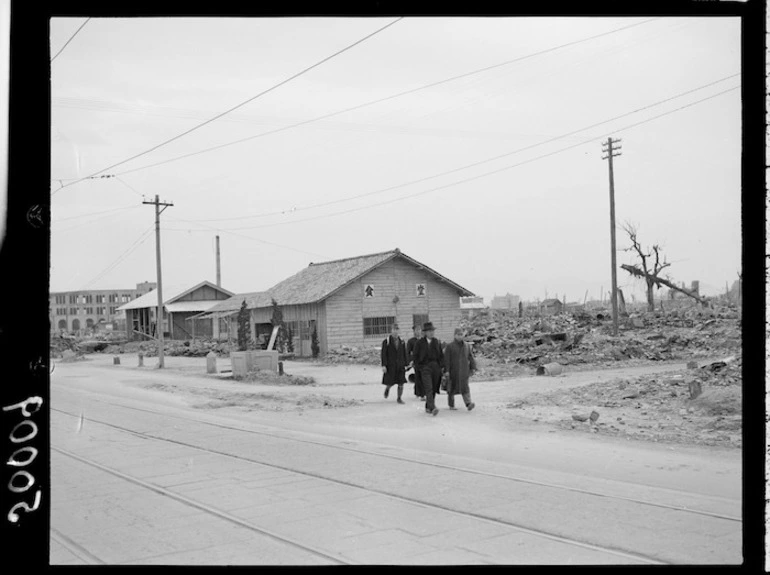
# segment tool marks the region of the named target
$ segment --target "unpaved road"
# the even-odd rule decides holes
[[[112,356],[90,355],[87,361],[57,364],[52,380],[52,402],[73,409],[77,397],[86,420],[105,418],[97,402],[118,402],[161,409],[246,428],[260,426],[297,437],[311,438],[379,453],[410,457],[496,474],[515,475],[519,480],[609,494],[623,498],[653,500],[666,505],[683,506],[739,518],[741,513],[741,450],[735,449],[637,442],[599,434],[578,434],[533,422],[512,414],[505,406],[530,394],[550,389],[571,388],[616,378],[683,368],[678,364],[570,373],[555,378],[527,377],[495,382],[473,382],[475,411],[448,411],[443,394],[436,401],[442,412],[436,417],[425,415],[422,403],[407,392],[405,406],[395,403],[395,388],[388,400],[383,399],[378,370],[363,366],[322,366],[305,363],[286,363],[287,373],[316,377],[316,386],[300,386],[248,384],[205,375],[205,359],[167,357],[165,370],[137,366],[135,356],[122,355],[120,365],[112,365]],[[636,530],[649,528],[645,511],[633,518],[634,528],[625,524],[626,519],[605,511],[581,509],[578,499],[563,508],[543,500],[543,523],[554,526],[572,522],[588,512],[586,526],[597,521],[619,547],[626,550],[651,545],[670,563],[741,563],[740,522],[714,529],[697,521],[689,529],[673,528],[662,541],[648,541]],[[474,500],[496,509],[493,485],[487,492],[468,485],[449,496],[472,506]],[[485,558],[477,562],[512,563],[506,553],[484,540],[474,552]],[[529,556],[533,563],[565,563],[595,560],[545,552]],[[514,507],[502,506],[517,518],[526,506],[523,502]],[[420,563],[429,556],[415,548],[411,563]],[[398,480],[407,491],[414,478],[407,475]],[[457,563],[472,562],[475,554],[456,557]],[[386,487],[401,492],[398,482]],[[203,427],[194,435],[203,439]],[[700,548],[701,555],[687,555]],[[113,456],[106,452],[104,464]],[[229,367],[220,360],[220,370]],[[65,416],[58,425],[68,425]],[[341,460],[343,467],[353,461]]]

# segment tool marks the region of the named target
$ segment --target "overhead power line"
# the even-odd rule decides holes
[[[303,254],[318,257],[326,258],[329,256],[312,252],[309,252],[291,247],[238,233],[229,230],[225,230],[203,224],[196,222],[191,222],[206,229],[202,230],[193,230],[173,228],[165,228],[166,231],[207,231],[205,232],[214,231],[224,233],[258,242]],[[170,217],[166,219],[182,222],[188,221]]]
[[[62,52],[67,46],[82,29],[88,22],[92,18],[88,17],[75,32],[67,41],[57,53],[50,59],[51,64]]]
[[[142,233],[129,248],[120,255],[110,264],[85,285],[83,289],[87,289],[102,278],[120,264],[150,237],[154,228],[154,223]]]
[[[271,87],[225,111],[169,139],[127,159],[102,169],[89,176],[64,185],[57,192],[63,188],[74,184],[93,176],[109,170],[152,152],[195,131],[208,124],[234,111],[268,93],[304,74],[361,43],[379,33],[403,19],[403,17],[400,17],[395,20],[329,56]]]
[[[206,153],[278,133],[360,109],[461,79],[548,53],[619,32],[654,21],[660,18],[654,18],[581,39],[546,49],[458,75],[394,94],[303,121],[229,142],[171,158],[151,164],[120,172],[118,175],[122,175],[159,166],[176,161]]]
[[[258,229],[306,222],[346,214],[389,204],[420,196],[432,192],[452,187],[493,175],[584,145],[595,142],[596,138],[605,136],[633,128],[691,107],[698,104],[739,89],[739,85],[674,109],[623,127],[614,129],[610,132],[605,133],[566,147],[514,164],[464,179],[385,201],[337,212],[292,221],[237,228],[231,228],[235,230],[243,230]],[[188,220],[177,220],[189,223],[202,224]],[[226,232],[231,230],[219,228],[219,231]]]
[[[444,176],[475,167],[563,139],[594,128],[663,104],[734,78],[741,75],[737,73],[681,93],[600,122],[527,146],[482,160],[418,179],[388,187],[364,193],[301,207],[297,207],[271,212],[226,218],[191,220],[194,221],[211,222],[232,221],[273,216],[319,208],[346,202],[378,194],[384,193]],[[231,228],[234,229],[254,229],[250,228]]]

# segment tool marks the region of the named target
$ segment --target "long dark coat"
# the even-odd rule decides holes
[[[383,374],[382,385],[402,385],[406,383],[405,370],[407,363],[406,347],[403,340],[399,337],[394,341],[391,335],[387,339],[383,340],[381,352],[381,365],[387,368],[387,372]]]
[[[416,366],[415,357],[415,353],[416,345],[420,338],[416,337],[413,337],[408,340],[406,347],[407,357],[407,363],[414,363],[415,387],[414,391],[416,395],[421,397],[425,394],[422,383],[420,369]]]
[[[453,395],[469,393],[469,378],[472,372],[477,371],[476,363],[471,350],[471,346],[464,342],[453,341],[446,345],[444,352],[444,356],[445,366],[449,373],[449,381],[447,387],[447,393]]]

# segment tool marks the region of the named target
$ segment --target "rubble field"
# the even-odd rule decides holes
[[[647,375],[528,395],[523,399],[500,407],[513,420],[554,426],[562,430],[614,436],[655,442],[738,447],[742,445],[742,361],[740,321],[736,310],[692,309],[668,313],[640,313],[619,320],[619,336],[613,336],[611,319],[585,313],[553,316],[545,319],[526,320],[509,313],[487,312],[463,322],[467,340],[472,342],[481,367],[474,379],[486,380],[538,374],[538,368],[555,363],[566,372],[600,368],[643,365],[652,362],[687,362],[687,368],[654,375]]]

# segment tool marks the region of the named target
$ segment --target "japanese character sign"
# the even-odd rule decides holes
[[[374,295],[374,288],[371,284],[367,284],[365,287],[364,292],[365,298],[372,298]]]
[[[416,284],[416,293],[417,297],[425,297],[426,295],[426,285],[423,283],[420,283]]]

